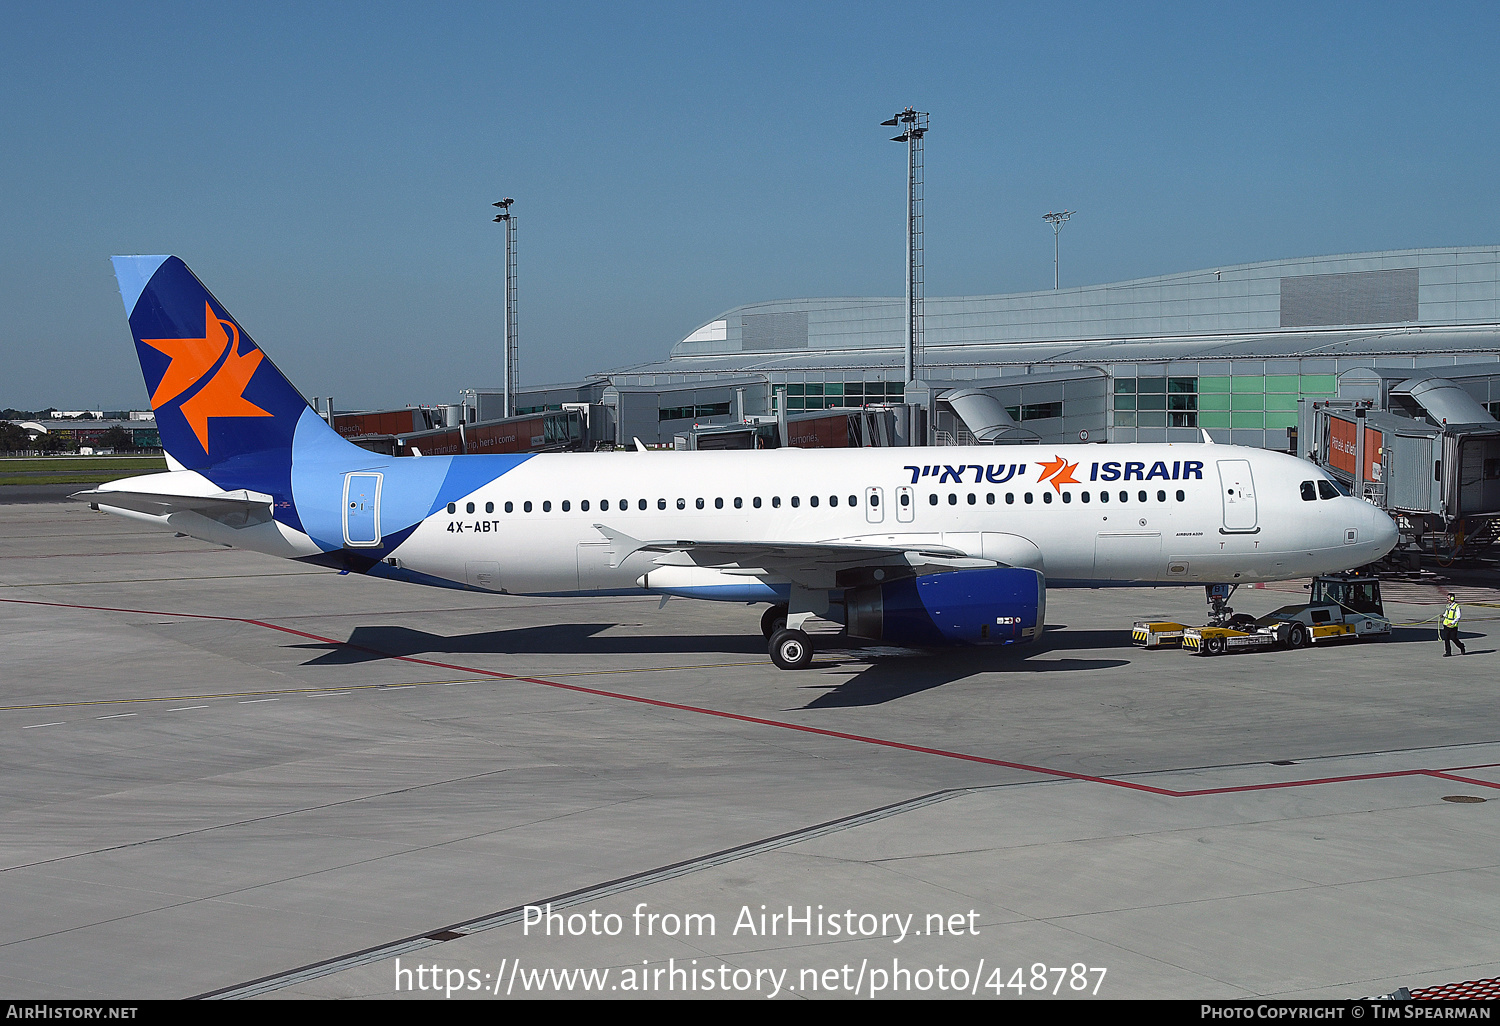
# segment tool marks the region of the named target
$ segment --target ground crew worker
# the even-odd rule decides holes
[[[1455,594],[1449,593],[1447,606],[1442,614],[1440,634],[1444,644],[1444,657],[1451,656],[1451,644],[1457,644],[1461,654],[1466,655],[1466,649],[1459,636],[1458,626],[1462,614]]]

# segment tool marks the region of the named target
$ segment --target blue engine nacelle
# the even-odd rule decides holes
[[[1045,577],[1040,571],[1021,567],[999,567],[930,574],[877,585],[846,590],[845,605],[848,633],[854,637],[897,644],[921,646],[953,644],[1002,645],[1033,642],[1043,633],[1045,608]]]

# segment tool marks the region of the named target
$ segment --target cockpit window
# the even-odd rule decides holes
[[[1302,481],[1300,485],[1301,497],[1303,501],[1315,501],[1317,497],[1315,489],[1314,481]]]
[[[1322,499],[1332,499],[1340,497],[1339,491],[1335,488],[1333,484],[1325,479],[1319,479],[1317,485],[1319,494]]]

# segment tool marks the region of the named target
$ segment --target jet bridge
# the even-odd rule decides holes
[[[1362,370],[1352,392],[1364,391],[1364,397],[1302,403],[1303,455],[1324,468],[1351,493],[1382,507],[1396,519],[1403,535],[1394,557],[1415,565],[1422,551],[1444,558],[1476,557],[1495,541],[1500,523],[1500,424],[1462,385],[1437,375],[1396,376],[1405,372]]]

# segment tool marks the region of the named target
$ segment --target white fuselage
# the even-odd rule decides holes
[[[1000,447],[537,455],[429,517],[390,555],[398,567],[487,590],[534,595],[639,591],[638,581],[656,564],[652,553],[638,551],[615,566],[625,547],[598,528],[632,539],[762,543],[837,543],[949,547],[975,556],[1043,570],[1050,587],[1092,587],[1131,584],[1243,583],[1296,578],[1363,565],[1384,555],[1396,541],[1395,525],[1380,509],[1351,497],[1305,499],[1304,482],[1327,480],[1317,467],[1285,454],[1230,446],[1166,444]],[[1024,556],[1033,544],[1043,566]]]

